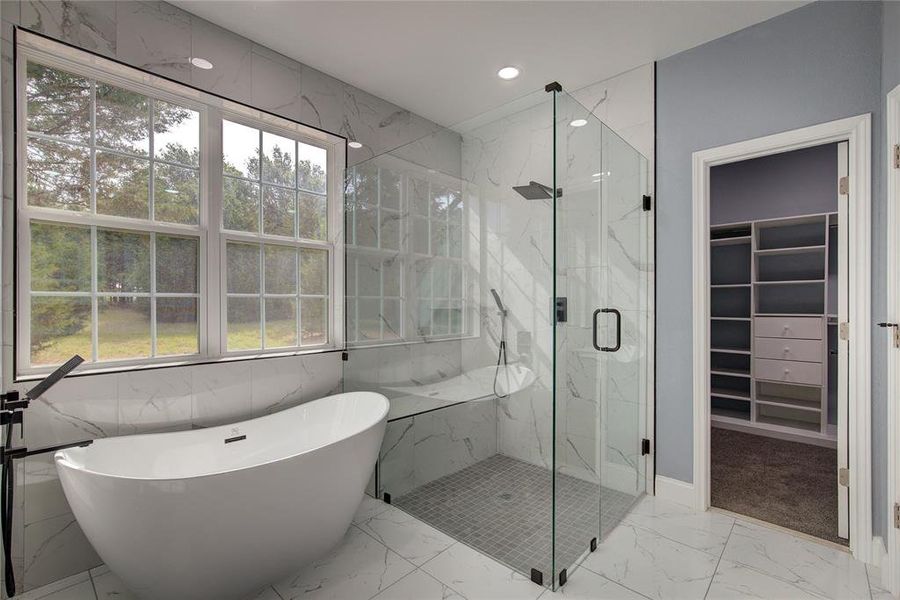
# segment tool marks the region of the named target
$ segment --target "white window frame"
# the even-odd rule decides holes
[[[392,155],[384,155],[373,160],[376,169],[389,169],[399,176],[401,181],[401,197],[400,204],[401,228],[400,232],[401,246],[399,250],[347,244],[348,255],[362,255],[380,259],[395,258],[401,261],[401,337],[364,340],[355,339],[357,332],[348,332],[348,346],[355,347],[384,346],[429,341],[450,341],[478,337],[478,320],[472,312],[477,305],[476,299],[478,290],[473,288],[477,283],[470,270],[469,239],[472,216],[468,204],[473,199],[466,197],[465,181],[419,165]],[[429,197],[435,185],[458,191],[465,203],[461,235],[462,242],[461,255],[457,257],[417,253],[414,247],[413,233],[414,221],[417,217],[413,214],[411,184],[413,178],[427,182]],[[416,264],[429,261],[444,261],[460,265],[462,294],[457,300],[461,303],[462,321],[460,332],[443,334],[422,333],[419,328],[419,300],[416,289]],[[353,240],[355,223],[348,212],[348,225],[347,240]],[[431,241],[430,231],[433,218],[430,214],[426,219],[429,224],[429,248]],[[355,295],[347,297],[355,301],[360,298],[357,286]],[[358,319],[354,323],[358,329]]]
[[[236,359],[305,354],[344,349],[344,212],[343,189],[346,160],[346,138],[315,129],[259,110],[248,107],[21,30],[17,35],[16,64],[17,137],[16,150],[16,216],[17,256],[14,267],[16,311],[15,378],[24,380],[50,371],[54,368],[30,365],[30,224],[32,220],[163,234],[197,237],[200,245],[198,271],[198,312],[199,352],[193,355],[167,356],[86,363],[79,370],[97,372],[214,362]],[[145,220],[30,206],[26,204],[26,174],[27,128],[26,67],[28,60],[70,72],[198,111],[200,115],[200,201],[198,226],[157,223]],[[223,230],[222,224],[222,122],[224,118],[323,148],[327,151],[327,240],[323,242],[278,240]],[[264,243],[268,241],[328,250],[328,344],[227,352],[226,347],[225,276],[224,250],[227,239]],[[155,277],[155,265],[151,263],[151,276]]]

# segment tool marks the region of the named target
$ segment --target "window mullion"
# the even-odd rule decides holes
[[[154,148],[155,142],[154,125],[156,100],[152,98],[148,98],[149,121],[149,130],[148,134],[149,140],[149,189],[148,187],[149,218],[151,222],[156,222],[155,213],[155,167],[154,158],[155,152]]]
[[[151,347],[151,357],[156,357],[158,352],[157,343],[157,301],[156,294],[157,290],[156,271],[156,256],[157,234],[152,233],[150,242],[150,325]]]
[[[91,332],[92,362],[97,362],[99,359],[99,322],[98,289],[98,264],[97,227],[92,225],[91,230]]]

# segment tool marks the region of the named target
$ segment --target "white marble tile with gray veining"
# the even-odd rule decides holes
[[[76,574],[99,565],[101,561],[83,533],[74,516],[70,513],[40,521],[24,526],[24,576],[23,585],[26,590],[38,587],[68,576]]]
[[[306,359],[301,356],[291,356],[252,361],[250,365],[251,385],[251,410],[253,417],[261,416],[274,413],[296,405],[303,401],[304,379],[299,365]]]
[[[118,404],[119,434],[124,435],[190,429],[192,422],[192,367],[177,367],[163,371],[152,370],[124,372],[117,375],[118,383]]]
[[[191,83],[202,89],[238,102],[252,103],[251,86],[251,51],[254,44],[249,40],[197,17],[191,15],[191,41],[192,47],[191,56],[203,58],[213,63],[213,69],[203,69],[192,66]]]
[[[191,26],[189,14],[167,3],[159,1],[141,2],[118,0],[116,4],[117,18],[117,32],[116,51],[118,59],[135,66],[186,83],[191,83],[191,68],[189,60],[191,56]]]
[[[205,365],[199,366],[192,371],[193,386],[192,391],[192,421],[195,426],[209,427],[242,421],[251,418],[251,366],[249,362],[236,362]]]
[[[116,2],[108,1],[38,0],[15,2],[21,6],[21,26],[79,47],[109,56],[115,56],[117,47],[117,33]]]

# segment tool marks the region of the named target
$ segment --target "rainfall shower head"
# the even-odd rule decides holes
[[[495,289],[491,287],[490,291],[498,307],[498,309],[501,313],[506,314],[506,310],[500,299],[499,295]]]
[[[513,189],[527,200],[549,199],[553,198],[553,189],[550,187],[535,181],[530,181],[528,185],[518,186],[513,186]],[[556,194],[557,198],[562,196],[562,188],[558,188]]]

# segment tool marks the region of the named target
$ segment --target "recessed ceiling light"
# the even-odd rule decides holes
[[[598,172],[591,175],[593,177],[599,177],[603,176],[603,174],[602,172]]]
[[[350,148],[357,149],[362,148],[363,144],[357,141],[350,141],[349,140],[348,145]]]
[[[575,127],[581,127],[586,125],[588,120],[584,119],[576,119],[570,122],[570,126]]]
[[[507,66],[500,69],[497,74],[500,78],[506,80],[510,80],[514,79],[519,76],[520,72],[518,68],[511,66]]]
[[[209,70],[213,68],[213,64],[209,61],[203,58],[197,57],[192,57],[189,62],[194,66],[200,69]]]

